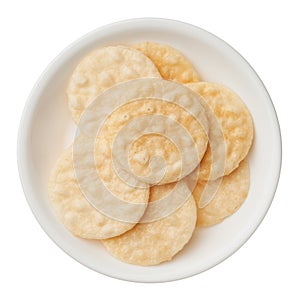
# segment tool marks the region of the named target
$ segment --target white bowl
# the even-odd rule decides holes
[[[242,56],[222,40],[204,30],[188,24],[173,20],[145,18],[129,20],[105,26],[86,35],[64,50],[46,69],[34,87],[25,107],[19,130],[18,147],[18,159],[19,171],[25,195],[33,213],[44,230],[59,247],[79,262],[96,271],[120,279],[141,282],[162,282],[184,278],[205,271],[227,258],[243,245],[259,225],[271,204],[278,182],[281,163],[281,141],[279,125],[271,100],[262,82],[252,68]],[[255,128],[255,141],[249,156],[251,179],[251,185],[248,197],[239,211],[220,224],[206,229],[197,229],[190,243],[171,261],[157,266],[145,267],[130,265],[117,260],[107,253],[100,242],[79,239],[70,234],[56,218],[49,205],[46,186],[50,169],[64,148],[70,144],[74,136],[75,127],[72,122],[65,99],[65,92],[68,79],[73,69],[83,55],[97,47],[115,44],[132,44],[141,41],[154,41],[169,44],[180,50],[189,58],[199,71],[204,80],[221,83],[231,88],[240,95],[247,105],[253,117]]]

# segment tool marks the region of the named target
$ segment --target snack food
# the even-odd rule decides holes
[[[73,235],[88,239],[102,239],[118,235],[132,228],[137,223],[119,221],[105,215],[94,208],[88,201],[86,196],[82,193],[74,167],[73,152],[73,146],[70,146],[60,157],[51,173],[48,187],[50,202],[58,218]],[[124,201],[143,204],[145,211],[149,195],[149,189],[137,190],[124,184],[114,173],[112,179],[109,183],[109,190],[123,197]],[[85,145],[83,145],[83,151],[79,155],[85,163],[86,168],[81,175],[89,174],[90,164],[87,159],[88,154],[86,152]],[[85,142],[87,138],[79,137],[81,143]],[[90,180],[89,175],[85,176]]]
[[[93,99],[105,90],[118,83],[138,78],[147,77],[160,77],[160,75],[156,68],[150,59],[140,52],[134,49],[122,46],[110,46],[97,49],[85,56],[82,60],[76,67],[70,78],[67,90],[67,99],[73,120],[78,123],[83,111]]]
[[[244,159],[240,164],[232,173],[220,179],[220,183],[216,183],[213,181],[205,181],[199,180],[193,192],[194,197],[198,207],[197,212],[197,226],[202,227],[210,226],[219,223],[232,214],[242,205],[247,196],[250,184],[250,178],[248,162]],[[208,191],[208,195],[204,195],[211,198],[208,204],[202,208],[199,208],[202,198],[207,190],[209,190],[209,185],[217,184],[219,188]]]
[[[133,229],[122,235],[109,239],[102,240],[103,244],[109,253],[121,260],[128,263],[146,266],[153,265],[172,259],[174,255],[178,253],[190,239],[194,230],[196,221],[196,208],[194,199],[191,195],[182,206],[170,215],[160,220],[154,222],[137,224]],[[150,202],[160,200],[168,194],[175,184],[171,184],[152,187],[150,193]]]
[[[233,170],[237,168],[239,164],[247,155],[252,144],[253,138],[253,124],[250,112],[239,96],[227,87],[214,83],[201,82],[188,84],[187,86],[202,96],[214,113],[221,126],[225,142],[226,150],[225,167],[218,167],[218,165],[223,165],[223,161],[218,160],[218,157],[212,157],[211,147],[209,147],[201,162],[200,173],[199,177],[203,180],[214,180],[222,176],[230,174]],[[211,175],[211,171],[213,163],[218,171]],[[216,142],[220,144],[220,140]]]
[[[124,144],[129,145],[132,137],[137,137],[129,149],[128,156],[124,156],[123,160],[128,159],[129,166],[133,174],[139,177],[141,181],[151,184],[163,184],[177,181],[188,174],[195,168],[202,158],[206,150],[208,139],[205,129],[202,124],[185,110],[177,104],[159,99],[142,99],[127,103],[116,110],[107,118],[98,137],[96,148],[103,153],[102,157],[108,161],[112,154],[105,148],[101,145],[107,144],[112,145],[118,134],[120,139],[125,139]],[[197,156],[188,157],[189,161],[182,163],[182,152],[192,148],[194,143],[197,152]],[[160,181],[160,176],[154,176],[153,171],[159,171],[165,167],[165,171]],[[117,146],[119,152],[115,154],[116,159],[124,154],[119,151],[125,152],[121,146]],[[154,166],[153,159],[158,157],[162,158]],[[125,125],[135,121],[134,126],[128,127]],[[99,176],[101,176],[102,168],[99,168]],[[149,133],[143,134],[145,128]],[[125,127],[123,134],[120,130]],[[181,129],[179,126],[183,128],[180,136]]]
[[[251,115],[243,101],[230,89],[215,83],[200,82],[200,77],[195,68],[182,53],[170,46],[145,41],[130,48],[122,46],[109,46],[95,50],[82,59],[71,76],[67,90],[68,102],[72,117],[80,131],[73,144],[62,155],[52,171],[49,182],[49,197],[53,208],[59,219],[73,235],[87,239],[100,240],[109,253],[124,262],[145,267],[171,260],[189,241],[196,227],[211,226],[221,222],[236,211],[246,199],[250,183],[249,167],[246,158],[253,140],[253,125]]]
[[[153,62],[159,71],[163,79],[173,80],[182,83],[197,82],[201,80],[200,76],[194,67],[191,63],[181,52],[174,48],[168,45],[165,45],[152,42],[143,42],[145,43],[140,43],[133,46],[136,49],[140,51],[150,58]]]

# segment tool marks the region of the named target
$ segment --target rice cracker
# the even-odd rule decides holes
[[[191,194],[183,205],[170,215],[157,221],[149,223],[139,223],[134,228],[122,235],[109,239],[101,240],[104,246],[110,254],[126,263],[145,266],[154,265],[170,260],[185,246],[192,236],[195,226],[197,216],[195,202]],[[161,199],[167,195],[174,186],[174,184],[167,184],[169,185],[155,186],[151,187],[150,196],[150,201],[156,201]]]
[[[119,159],[121,163],[128,161],[130,169],[135,176],[138,176],[141,181],[151,184],[163,184],[177,181],[187,175],[195,168],[202,158],[206,150],[208,140],[205,125],[199,123],[195,118],[179,105],[159,99],[139,99],[141,100],[132,101],[123,105],[113,112],[106,120],[98,136],[97,144],[95,149],[103,154],[99,156],[108,161],[111,157]],[[125,145],[131,145],[128,152],[128,156],[124,157],[125,153],[123,146],[118,146],[112,157],[111,150],[113,144],[118,134]],[[153,165],[153,158],[161,157],[162,161],[157,162],[157,172],[165,166],[165,172],[161,178],[150,175],[155,169]],[[195,144],[195,151],[197,155],[188,157],[186,162],[181,161],[182,158],[180,150],[185,151],[189,151]],[[143,134],[142,131],[150,127],[150,134]],[[124,127],[129,123],[135,121],[132,127]],[[168,134],[172,133],[174,140],[168,138]],[[99,176],[103,172],[99,168]],[[155,119],[155,115],[159,116],[159,119]],[[174,121],[174,123],[170,123],[170,119]],[[179,129],[183,129],[181,135]],[[132,141],[136,135],[137,139]],[[123,133],[121,128],[125,128]],[[178,128],[174,126],[178,124]],[[160,131],[160,135],[156,133]],[[181,126],[185,129],[179,128]]]
[[[88,239],[100,239],[112,237],[123,233],[132,228],[136,223],[125,222],[116,220],[101,213],[92,206],[83,194],[80,188],[74,167],[73,152],[73,146],[71,146],[61,155],[51,173],[48,186],[49,197],[52,206],[57,216],[67,229],[76,236]],[[149,189],[143,189],[137,190],[133,188],[126,186],[116,175],[112,175],[108,188],[113,192],[118,195],[118,188],[120,188],[119,196],[129,202],[144,203],[145,210],[149,195]],[[85,148],[80,156],[85,161],[86,151]],[[94,184],[91,179],[90,185]],[[87,169],[91,167],[86,164]],[[84,144],[85,139],[81,140]]]
[[[71,75],[67,89],[67,98],[68,104],[73,120],[78,123],[83,111],[93,99],[107,89],[118,83],[134,79],[146,77],[161,77],[157,69],[150,59],[142,53],[134,49],[121,46],[109,46],[97,49],[85,56],[77,66]]]
[[[153,62],[161,74],[162,78],[169,80],[173,80],[182,83],[196,82],[200,80],[200,76],[190,61],[179,51],[175,49],[168,45],[161,44],[150,42],[143,42],[145,43],[140,43],[133,46],[136,49],[140,51],[150,58]]]
[[[203,196],[206,190],[210,188],[208,187],[216,183],[213,181],[205,181],[199,180],[193,192],[194,197],[198,207],[197,212],[197,226],[202,227],[210,226],[222,222],[227,217],[231,215],[238,210],[246,198],[248,194],[250,183],[250,178],[248,162],[245,160],[240,163],[239,167],[230,174],[219,179],[221,180],[218,189],[214,193],[210,195],[211,198],[208,204],[202,208],[199,208]]]
[[[200,95],[206,102],[215,115],[221,127],[223,135],[218,137],[221,140],[215,141],[210,141],[206,152],[200,164],[200,179],[205,180],[214,180],[222,176],[230,174],[235,169],[239,166],[239,164],[247,155],[252,144],[254,132],[252,118],[248,109],[240,97],[227,87],[215,83],[201,82],[188,84],[186,85]],[[219,159],[217,153],[215,155],[210,146],[211,142],[221,145],[223,137],[225,141],[225,163]],[[212,168],[214,168],[214,172],[211,173]]]

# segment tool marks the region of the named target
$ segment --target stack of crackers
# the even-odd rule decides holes
[[[83,57],[72,73],[66,91],[68,105],[73,120],[78,126],[80,132],[70,147],[64,151],[52,170],[49,181],[49,198],[55,213],[60,221],[71,233],[79,238],[100,240],[110,254],[126,263],[141,265],[154,265],[170,260],[188,243],[197,227],[214,226],[237,211],[247,197],[250,183],[249,169],[246,157],[252,145],[254,132],[251,114],[242,100],[233,90],[219,84],[203,81],[195,67],[183,54],[171,46],[147,42],[128,47],[119,45],[99,48]]]

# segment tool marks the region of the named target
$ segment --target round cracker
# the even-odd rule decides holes
[[[225,153],[226,151],[225,166],[223,161],[218,160],[218,157],[214,158],[211,147],[207,146],[207,151],[202,160],[200,166],[200,179],[205,180],[214,180],[222,176],[230,174],[235,169],[239,166],[239,164],[247,155],[252,144],[254,132],[251,114],[246,106],[239,96],[227,87],[215,83],[201,82],[188,84],[186,85],[200,95],[207,103],[210,108],[213,112],[221,126],[223,137],[219,136],[216,138],[225,140]],[[216,141],[211,139],[211,135],[209,145],[213,143],[221,145],[222,140]],[[217,156],[219,150],[217,148],[215,156]],[[215,172],[211,172],[213,167]]]
[[[78,123],[83,111],[93,99],[105,90],[118,83],[134,79],[145,77],[161,77],[155,66],[149,58],[140,52],[134,49],[121,46],[108,46],[96,50],[85,56],[75,69],[71,75],[67,89],[67,99],[73,120]]]
[[[122,128],[134,120],[138,120],[131,129],[126,128],[121,138],[125,140],[126,144],[130,144],[130,140],[136,132],[142,131],[146,127],[150,127],[151,116],[155,115],[162,116],[161,122],[153,122],[157,130],[164,129],[166,135],[153,133],[143,135],[132,143],[127,157],[120,160],[128,160],[132,173],[142,181],[152,184],[164,184],[177,181],[189,174],[198,164],[202,158],[206,150],[208,139],[205,128],[189,113],[179,105],[159,99],[139,99],[141,100],[132,101],[123,105],[113,112],[106,120],[98,136],[98,140],[95,149],[101,153],[101,158],[105,160],[99,163],[99,176],[105,173],[102,169],[107,161],[111,159],[111,146]],[[145,178],[150,175],[153,170],[152,159],[157,157],[161,157],[165,165],[158,161],[157,168],[165,167],[165,172],[161,180],[157,183],[156,178]],[[189,157],[189,162],[181,163],[181,153],[177,148],[190,150],[193,145],[188,142],[194,143],[196,147],[197,155]],[[186,140],[187,136],[179,135],[173,128],[173,123],[170,124],[170,118],[182,126],[187,132],[191,140]],[[177,139],[176,143],[167,138],[167,132],[173,132]],[[120,147],[116,153],[116,159],[124,154],[124,149]],[[150,121],[142,119],[150,115]]]
[[[55,212],[59,219],[70,232],[76,236],[88,239],[100,239],[112,237],[124,233],[133,227],[137,223],[123,222],[111,218],[101,213],[93,207],[82,193],[78,182],[74,167],[73,152],[73,147],[71,146],[60,157],[51,173],[48,188],[50,201]],[[149,189],[137,190],[130,187],[126,187],[123,182],[120,183],[116,175],[110,183],[110,188],[116,193],[112,187],[121,187],[123,197],[128,201],[130,199],[134,202],[144,202],[146,207],[149,195]],[[82,159],[86,156],[85,150],[83,150]],[[93,185],[93,181],[89,184]]]
[[[153,62],[161,74],[162,78],[169,80],[173,80],[182,83],[196,82],[201,80],[200,76],[189,60],[179,51],[167,45],[160,44],[151,42],[145,42],[132,46],[136,49],[140,51],[150,58]]]
[[[197,209],[197,226],[204,227],[213,225],[221,222],[225,218],[231,215],[238,210],[246,198],[248,194],[250,183],[249,167],[247,161],[245,160],[240,163],[239,167],[230,174],[220,179],[221,181],[217,191],[211,196],[211,200],[205,207]],[[216,182],[210,181],[205,181],[199,180],[193,192],[193,195],[198,205],[199,206],[206,189],[210,189],[208,187]]]
[[[165,261],[171,260],[187,243],[190,239],[194,231],[197,218],[195,201],[191,195],[181,207],[167,217],[151,223],[139,223],[134,228],[122,235],[110,239],[102,240],[103,244],[109,253],[115,257],[127,263],[146,266],[152,265],[156,265]],[[167,184],[169,185],[155,186],[151,187],[150,196],[150,201],[154,201],[159,200],[169,194],[175,184]]]

